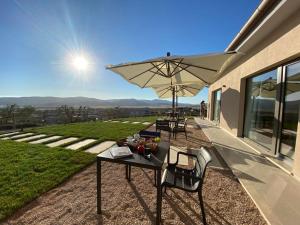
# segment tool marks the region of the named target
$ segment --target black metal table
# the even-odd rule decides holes
[[[153,156],[149,159],[145,159],[143,156],[133,152],[133,157],[125,158],[114,159],[111,155],[109,149],[101,153],[97,157],[97,213],[101,215],[101,161],[105,161],[122,164],[126,165],[126,177],[130,182],[130,174],[131,166],[134,166],[143,168],[154,169],[156,176],[157,199],[156,220],[156,225],[160,224],[161,216],[162,195],[161,184],[161,171],[166,157],[168,154],[168,163],[169,161],[170,142],[160,142],[158,146],[158,152]]]

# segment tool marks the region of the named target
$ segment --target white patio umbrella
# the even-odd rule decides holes
[[[184,84],[179,84],[171,86],[167,85],[163,86],[152,87],[152,88],[155,92],[159,98],[171,98],[173,97],[173,93],[175,93],[176,101],[176,108],[178,105],[178,97],[192,97],[198,94],[200,90],[204,88],[206,86],[199,82],[198,83]]]
[[[221,75],[221,71],[225,68],[230,58],[234,56],[237,52],[227,52],[223,53],[187,56],[170,56],[169,52],[166,57],[161,57],[139,62],[126,63],[115,65],[108,65],[106,68],[120,75],[130,82],[143,88],[148,87],[155,87],[163,85],[170,85],[190,83],[202,83],[202,85],[210,84],[216,81]],[[174,100],[175,94],[173,90],[173,111],[174,109]]]
[[[160,99],[161,98],[172,98],[173,96],[173,91],[175,91],[175,95],[178,97],[191,97],[197,95],[202,88],[206,86],[202,83],[192,83],[190,84],[179,84],[171,86],[169,85],[160,86],[152,87]]]

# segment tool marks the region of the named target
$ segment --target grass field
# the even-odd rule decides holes
[[[121,118],[113,119],[114,120],[123,121],[127,121],[136,122],[134,121],[141,122],[147,122],[154,123],[156,121],[157,117],[158,116],[147,116],[145,117],[135,117]]]
[[[72,136],[90,138],[95,138],[101,141],[112,140],[118,140],[134,134],[147,127],[147,125],[139,124],[129,124],[106,122],[96,121],[98,122],[88,122],[68,124],[55,125],[51,125],[42,127],[26,129],[26,131],[39,132],[37,133],[53,134],[65,136]],[[152,120],[144,120],[150,122]],[[139,118],[142,120],[143,117]],[[125,118],[121,120],[126,120]]]
[[[55,148],[49,149],[48,147],[41,145],[33,145],[25,143],[18,143],[11,141],[0,140],[0,221],[28,202],[54,187],[79,170],[94,161],[95,157],[94,155],[83,152],[66,150],[61,148]]]
[[[53,125],[36,128],[28,129],[25,131],[31,131],[40,133],[51,134],[55,134],[65,136],[71,136],[91,138],[95,138],[103,141],[108,140],[117,140],[128,136],[138,132],[147,126],[140,124],[128,124],[116,123],[94,122],[85,122],[83,123],[77,123],[62,125]]]

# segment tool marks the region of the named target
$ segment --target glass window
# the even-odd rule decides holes
[[[286,71],[285,94],[284,103],[283,120],[281,136],[281,154],[293,159],[295,150],[295,146],[297,133],[297,127],[299,118],[300,104],[300,62],[293,64],[286,67]]]
[[[214,92],[214,104],[213,113],[214,111],[213,116],[213,120],[219,123],[220,119],[221,103],[221,89]]]
[[[277,82],[277,71],[273,70],[264,74],[247,79],[246,94],[246,106],[245,117],[244,136],[260,144],[269,149],[271,149],[274,123],[274,116],[276,96]]]

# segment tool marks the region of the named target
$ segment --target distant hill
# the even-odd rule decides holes
[[[172,105],[172,101],[156,99],[152,100],[127,99],[117,99],[103,100],[94,98],[80,97],[0,97],[0,107],[4,107],[7,105],[18,104],[16,105],[23,106],[30,105],[39,108],[55,108],[61,105],[66,105],[76,107],[82,106],[86,106],[94,108],[99,108],[120,107],[152,107],[150,108],[159,107],[169,107]],[[179,106],[189,106],[191,107],[196,105],[188,104],[179,104]]]

